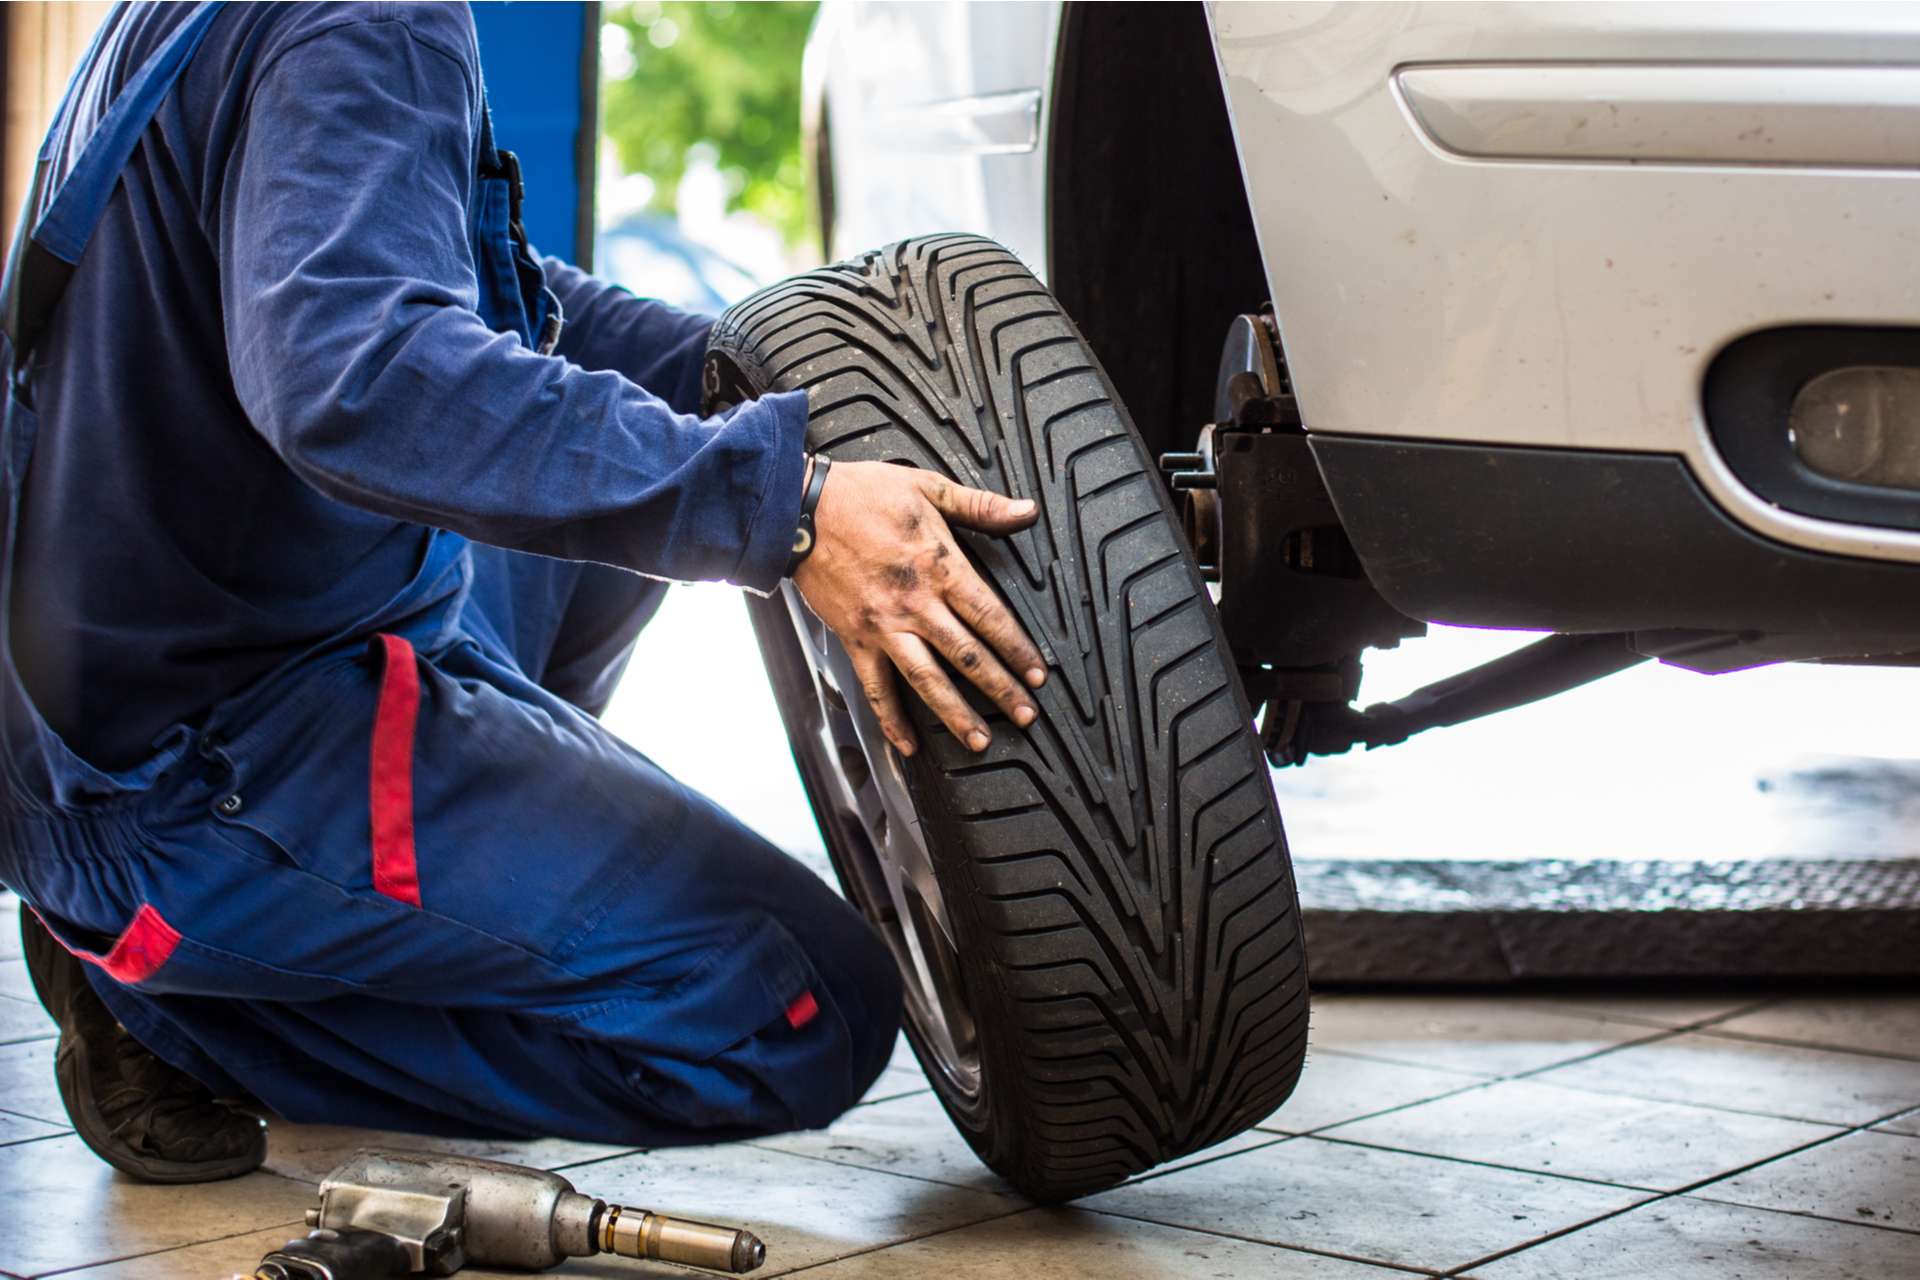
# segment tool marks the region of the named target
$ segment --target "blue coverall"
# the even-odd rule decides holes
[[[125,5],[113,13],[67,92],[9,271],[0,747],[6,768],[0,875],[79,956],[107,1005],[144,1044],[219,1092],[248,1093],[288,1118],[436,1132],[566,1136],[654,1146],[821,1125],[858,1098],[885,1065],[897,1028],[899,984],[879,938],[816,877],[608,733],[595,718],[665,578],[723,578],[764,590],[780,575],[798,509],[805,397],[771,396],[711,421],[695,417],[707,321],[622,293],[524,247],[486,113],[473,25],[464,5]],[[535,350],[559,304],[567,320],[555,354]]]

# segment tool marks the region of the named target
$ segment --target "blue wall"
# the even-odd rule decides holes
[[[521,161],[527,189],[522,216],[532,243],[541,250],[587,265],[591,252],[591,170],[595,145],[590,137],[585,151],[587,173],[577,171],[582,128],[598,133],[591,84],[582,85],[583,71],[597,79],[597,69],[583,62],[590,20],[598,22],[598,6],[581,3],[510,3],[505,0],[480,0],[471,4],[498,146],[514,151]],[[586,234],[581,235],[583,201],[587,204]]]

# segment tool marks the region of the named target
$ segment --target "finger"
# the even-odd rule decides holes
[[[909,684],[933,712],[960,741],[976,753],[985,750],[991,739],[988,729],[944,672],[932,652],[920,637],[906,632],[897,632],[889,635],[886,642],[889,655]]]
[[[921,484],[922,493],[949,521],[991,534],[1007,534],[1030,526],[1037,519],[1038,509],[1031,499],[1013,499],[991,491],[962,486],[932,473],[922,473]]]
[[[970,566],[962,562],[962,571],[956,573],[946,591],[947,602],[965,626],[992,646],[1011,668],[1020,672],[1027,685],[1036,689],[1046,682],[1046,665],[1043,656],[1028,636],[1013,613],[987,583]]]
[[[892,666],[887,657],[877,650],[862,648],[849,650],[849,657],[863,694],[872,708],[881,729],[888,740],[902,756],[912,756],[917,745],[911,723],[899,699]]]
[[[922,616],[926,636],[950,663],[982,691],[1022,728],[1031,725],[1038,711],[1027,698],[1024,690],[983,642],[960,622],[945,605],[934,602]]]

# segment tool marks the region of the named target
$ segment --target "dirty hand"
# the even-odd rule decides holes
[[[905,756],[917,746],[892,675],[895,667],[955,736],[973,751],[983,751],[991,740],[987,727],[940,667],[935,650],[970,679],[1020,727],[1030,724],[1038,712],[1008,668],[1020,673],[1025,685],[1038,688],[1045,680],[1045,662],[1008,608],[977,574],[954,542],[948,521],[991,534],[1007,534],[1032,525],[1038,515],[1035,503],[958,485],[934,473],[888,463],[850,461],[833,463],[815,509],[815,547],[794,574],[794,583],[814,613],[840,637],[886,738]]]

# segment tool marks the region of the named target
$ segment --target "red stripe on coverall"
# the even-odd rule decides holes
[[[142,903],[131,921],[103,957],[70,946],[58,933],[48,929],[49,935],[73,955],[100,968],[122,984],[135,984],[150,978],[164,966],[182,937],[151,904]]]
[[[810,991],[804,992],[789,1005],[785,1012],[786,1021],[794,1029],[798,1030],[812,1021],[818,1015],[819,1009],[816,997]]]
[[[415,848],[412,781],[414,744],[420,693],[419,675],[413,646],[401,636],[385,634],[378,636],[384,650],[385,664],[371,743],[370,807],[373,886],[384,895],[416,907],[422,906]]]

